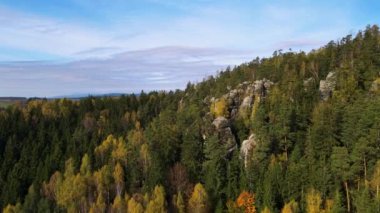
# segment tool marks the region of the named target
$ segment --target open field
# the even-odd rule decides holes
[[[27,100],[26,98],[18,97],[0,97],[0,108],[5,108],[16,103],[22,102],[21,103],[26,101]]]

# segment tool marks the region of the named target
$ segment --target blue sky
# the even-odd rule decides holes
[[[78,94],[93,94],[117,92],[131,93],[142,91],[183,88],[188,81],[196,82],[229,65],[234,65],[251,60],[257,56],[263,57],[269,56],[277,49],[309,50],[320,47],[330,41],[365,28],[369,24],[380,24],[380,1],[347,0],[343,1],[331,0],[312,1],[300,0],[289,1],[279,0],[256,1],[252,0],[100,0],[0,0],[0,96],[31,96],[49,97]]]

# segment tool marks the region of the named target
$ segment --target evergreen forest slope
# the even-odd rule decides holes
[[[219,72],[215,77],[211,76],[199,83],[188,83],[186,89],[166,92],[161,91],[116,97],[89,97],[78,100],[59,99],[55,100],[29,100],[23,104],[17,104],[0,109],[0,209],[7,212],[244,212],[380,212],[380,27],[373,25],[354,35],[350,35],[308,53],[275,51],[272,57],[259,59]]]

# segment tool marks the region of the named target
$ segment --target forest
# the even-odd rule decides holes
[[[189,82],[184,90],[143,92],[115,97],[88,97],[77,100],[63,99],[29,99],[24,102],[0,108],[0,208],[4,212],[108,212],[149,213],[158,212],[195,213],[218,212],[309,213],[380,212],[380,32],[378,26],[372,25],[354,35],[348,35],[309,52],[300,52],[277,50],[269,58],[256,58],[251,61],[232,68],[228,67],[198,83]]]

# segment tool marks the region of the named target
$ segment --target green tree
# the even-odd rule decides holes
[[[347,210],[349,213],[351,209],[350,203],[350,199],[348,182],[350,177],[350,167],[349,156],[347,148],[343,147],[333,147],[333,149],[331,157],[332,170],[336,175],[344,184],[345,190],[346,192]]]

